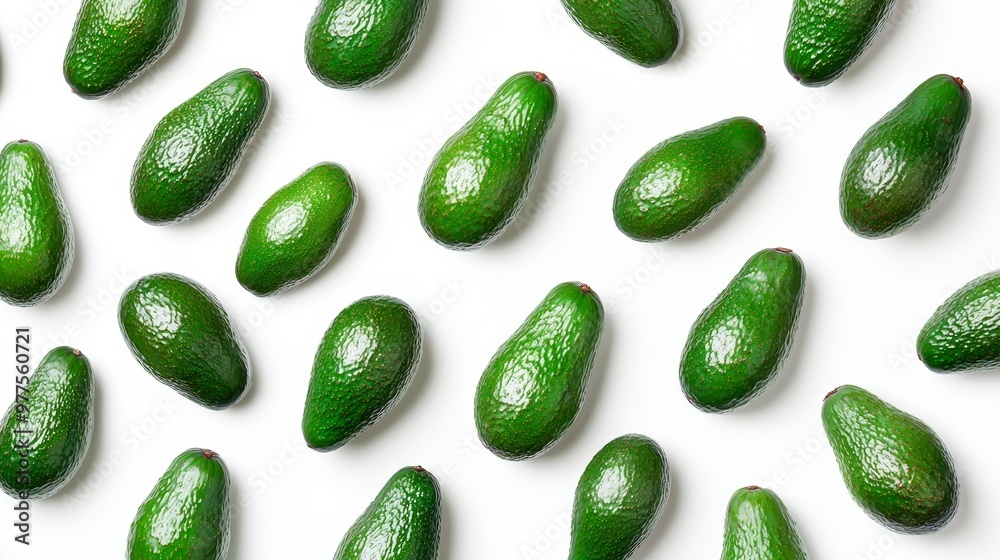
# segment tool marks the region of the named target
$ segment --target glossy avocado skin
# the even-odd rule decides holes
[[[890,18],[896,0],[794,0],[784,48],[785,65],[790,74],[803,85],[813,87],[828,85],[845,73],[848,69],[865,51]]]
[[[128,560],[224,560],[228,553],[230,538],[230,477],[228,469],[221,457],[211,451],[199,449],[189,449],[178,456],[171,464],[139,508],[130,530],[127,553]]]
[[[802,260],[788,249],[766,249],[754,255],[727,286],[699,316],[692,327],[681,357],[680,378],[682,388],[689,402],[705,412],[729,412],[744,406],[761,394],[780,372],[792,346],[804,297],[806,275]]]
[[[583,402],[602,333],[604,312],[600,298],[587,286],[573,281],[557,285],[532,312],[518,329],[495,353],[481,377],[475,396],[475,419],[480,439],[497,456],[510,460],[525,460],[542,454],[559,440],[576,418]]]
[[[661,447],[653,440],[643,435],[629,434],[612,440],[595,455],[586,468],[578,483],[574,500],[569,560],[624,560],[630,557],[648,536],[663,514],[669,496],[670,484],[669,466]]]
[[[908,229],[923,216],[948,185],[972,110],[971,97],[961,80],[945,75],[937,75],[924,82],[901,103],[868,130],[853,149],[845,165],[841,181],[840,206],[844,222],[856,235],[871,239],[890,237]]]
[[[562,0],[563,5],[569,15],[586,33],[629,61],[644,67],[656,67],[668,61],[678,49],[683,39],[683,28],[676,8],[672,0]]]
[[[27,383],[26,400],[19,399],[12,403],[2,421],[0,436],[0,488],[9,496],[22,500],[21,492],[26,493],[29,499],[43,499],[53,495],[66,485],[79,469],[87,453],[92,436],[94,421],[94,379],[89,360],[77,350],[66,347],[57,347],[45,355]],[[29,462],[26,473],[19,473],[25,441],[27,445]],[[34,430],[30,435],[16,432]]]
[[[0,299],[11,305],[22,307],[35,306],[47,300],[62,286],[72,266],[75,251],[74,232],[70,217],[62,198],[50,163],[38,144],[22,140],[7,144],[0,153]]]
[[[118,311],[120,329],[131,352],[143,367],[158,380],[196,403],[214,410],[225,409],[241,400],[251,384],[251,368],[247,352],[239,338],[235,326],[217,299],[201,285],[188,278],[176,274],[161,273],[142,277],[126,289],[121,298]]]
[[[338,448],[372,425],[391,410],[402,397],[412,381],[419,366],[422,348],[421,327],[414,311],[403,301],[387,296],[369,296],[356,301],[339,313],[326,332],[315,357],[303,415],[302,428],[307,444],[314,449],[326,452]]]
[[[767,138],[762,127],[751,118],[737,117],[673,137],[654,147],[634,164],[618,187],[613,204],[614,219],[620,231],[634,240],[650,242],[676,238],[692,231],[708,221],[735,193],[764,157]]]
[[[97,99],[112,94],[130,83],[156,62],[172,46],[180,31],[186,7],[186,0],[83,0],[64,58],[63,68],[64,76],[74,93],[86,99]]]
[[[419,467],[404,467],[392,476],[365,511],[345,534],[334,556],[334,560],[437,560],[440,537],[442,501],[438,482],[431,473]]]
[[[226,74],[174,109],[159,122],[144,144],[134,165],[131,181],[131,198],[134,210],[143,221],[155,225],[163,225],[185,221],[199,212],[216,198],[230,181],[266,114],[271,100],[268,85],[260,75],[248,69],[240,69]]]
[[[240,249],[236,265],[236,277],[243,287],[257,296],[268,296],[283,292],[309,279],[330,261],[341,242],[352,218],[357,202],[357,191],[351,177],[343,167],[333,163],[320,163],[269,197],[251,220]]]
[[[429,0],[320,0],[308,27],[305,42],[305,56],[309,69],[320,82],[332,88],[351,90],[370,87],[384,80],[396,70],[410,53],[419,34],[429,5]]]
[[[919,333],[917,341],[918,358],[931,370],[940,373],[952,373],[995,369],[1000,367],[1000,270],[983,275],[968,283],[951,296],[938,308]]]
[[[418,207],[421,224],[429,236],[443,246],[456,250],[473,250],[489,244],[509,227],[524,204],[537,171],[538,162],[556,114],[557,100],[554,87],[544,74],[526,72],[517,74],[506,81],[476,115],[447,141],[432,161],[423,182]]]
[[[771,490],[753,486],[737,490],[730,499],[726,514],[722,560],[808,560],[809,556],[798,532],[796,524],[780,498]]]
[[[959,505],[959,485],[951,456],[937,435],[922,421],[890,405],[864,389],[848,385],[833,391],[825,400],[822,411],[823,424],[847,487],[855,501],[869,516],[891,530],[903,534],[927,534],[942,529],[953,517]]]

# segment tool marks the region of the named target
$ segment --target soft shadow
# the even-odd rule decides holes
[[[78,297],[77,288],[83,286],[78,284],[78,279],[86,276],[80,268],[88,262],[82,256],[82,250],[83,245],[80,241],[79,233],[81,229],[77,223],[73,221],[73,211],[67,206],[67,210],[70,215],[70,219],[73,224],[74,246],[73,262],[64,281],[59,287],[53,295],[39,305],[47,305],[56,306],[68,299]]]
[[[94,373],[94,427],[90,443],[82,464],[66,486],[62,488],[56,496],[63,498],[68,498],[76,495],[80,485],[84,484],[89,474],[95,472],[96,467],[106,456],[105,443],[101,428],[104,422],[102,409],[105,405],[105,400],[102,395],[104,389],[95,363],[91,361]],[[85,351],[83,355],[90,357]]]
[[[355,209],[346,230],[336,251],[330,260],[310,278],[306,280],[303,284],[309,284],[322,282],[322,278],[327,275],[333,274],[333,270],[337,268],[339,262],[345,258],[345,254],[350,252],[352,247],[356,244],[355,238],[359,236],[362,229],[362,225],[366,203],[360,191],[359,191]],[[296,289],[292,288],[288,293],[294,293]]]
[[[675,6],[677,15],[680,22],[682,33],[681,42],[675,52],[668,61],[666,61],[660,68],[677,69],[681,66],[679,63],[687,57],[692,43],[695,39],[694,32],[694,28],[690,26],[690,20],[684,16],[690,11],[679,4],[683,3],[678,0],[672,1]]]
[[[660,543],[668,539],[668,535],[676,524],[672,521],[679,513],[682,496],[680,489],[682,485],[677,483],[675,470],[672,466],[670,471],[671,483],[668,499],[663,515],[659,521],[637,551],[635,556],[636,560],[647,558],[651,559],[660,557],[655,552]]]
[[[249,367],[251,372],[250,383],[246,393],[240,401],[229,408],[243,409],[250,406],[260,392],[259,388],[261,377],[260,373],[254,365],[257,361],[253,357],[254,347],[241,339],[243,345],[247,352]],[[240,336],[237,331],[238,339]]]
[[[242,542],[239,538],[241,533],[239,530],[240,521],[245,518],[245,512],[241,512],[235,519],[231,520],[230,537],[229,551],[225,558],[236,560],[250,557],[247,551],[243,551]],[[237,497],[242,496],[238,488],[240,483],[234,477],[230,483],[230,512],[236,510],[240,507],[237,502]]]
[[[440,14],[446,10],[442,5],[445,0],[430,0],[422,27],[409,53],[393,73],[381,82],[363,91],[373,91],[377,93],[388,92],[398,87],[410,87],[406,82],[410,74],[425,69],[423,68],[433,61],[423,54],[429,49],[439,25]]]
[[[455,544],[457,542],[455,526],[452,520],[457,516],[451,514],[450,499],[448,492],[442,489],[441,495],[442,509],[441,525],[440,529],[441,533],[439,547],[438,560],[447,560],[454,557]]]

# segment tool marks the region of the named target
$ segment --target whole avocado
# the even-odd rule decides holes
[[[673,0],[562,0],[562,4],[574,22],[588,34],[625,59],[644,67],[656,67],[668,61],[677,51],[683,39],[683,27]]]
[[[1000,368],[1000,269],[983,275],[968,283],[951,296],[938,308],[919,333],[916,346],[919,358],[930,370],[941,373],[966,372]]]
[[[781,500],[773,491],[755,486],[750,486],[736,491],[731,498],[727,508],[721,560],[808,560],[808,555],[794,520]]]

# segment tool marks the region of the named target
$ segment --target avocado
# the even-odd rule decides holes
[[[37,144],[23,140],[6,144],[0,154],[0,299],[11,305],[22,307],[38,305],[52,296],[64,283],[72,266],[75,250],[73,225],[61,195],[50,162]]]
[[[172,45],[179,34],[186,10],[186,0],[83,0],[66,51],[63,64],[64,77],[74,93],[85,99],[98,99],[114,93],[132,82],[157,61]]]
[[[691,329],[681,357],[680,382],[685,395],[691,404],[703,411],[717,413],[733,411],[744,406],[763,393],[781,370],[792,346],[803,301],[806,275],[801,259],[788,248],[765,249],[752,256],[727,286],[698,317]]]
[[[326,331],[315,357],[303,414],[302,429],[307,444],[313,449],[328,451],[338,448],[372,425],[391,410],[403,396],[414,378],[420,362],[422,343],[420,324],[413,310],[403,301],[387,296],[369,296],[356,301],[340,312]]]
[[[141,149],[133,168],[131,182],[131,198],[134,211],[144,221],[156,226],[185,221],[199,212],[216,198],[230,181],[266,114],[271,100],[268,85],[259,73],[246,69],[240,69],[226,74],[168,113],[156,126]]]
[[[790,74],[803,85],[811,87],[825,86],[837,79],[861,56],[889,20],[896,0],[794,0],[784,48],[785,65]]]
[[[26,383],[26,390],[17,394],[2,420],[0,436],[0,489],[13,498],[40,500],[51,496],[64,487],[79,469],[88,451],[94,426],[94,379],[89,360],[78,350],[66,347],[57,347],[46,354]],[[26,365],[24,371],[18,370],[18,385],[24,385]]]
[[[434,476],[420,466],[403,468],[392,476],[369,506],[345,534],[334,556],[334,560],[437,560],[440,539],[442,500],[438,483]]]
[[[257,296],[268,296],[283,292],[307,280],[328,263],[336,251],[348,227],[357,203],[357,193],[354,183],[345,169],[337,164],[325,162],[311,168],[268,198],[251,220],[241,246],[236,265],[236,277],[242,286]]]
[[[570,560],[624,560],[630,557],[648,536],[661,517],[669,497],[670,485],[669,467],[662,449],[654,440],[640,434],[629,434],[615,439],[607,444],[593,457],[580,478],[576,489],[571,529]]]
[[[633,165],[617,189],[613,205],[613,215],[619,230],[632,239],[649,242],[676,238],[692,231],[706,222],[731,198],[763,158],[766,146],[766,136],[763,128],[753,119],[737,117],[673,137],[652,148]]]
[[[430,0],[320,0],[308,27],[305,40],[305,58],[310,71],[322,83],[333,88],[349,90],[371,87],[389,77],[401,64],[410,53],[420,32]]]
[[[556,92],[550,80],[540,72],[518,73],[506,81],[475,116],[447,141],[432,161],[423,182],[418,207],[421,224],[429,236],[443,246],[455,250],[474,250],[489,244],[508,228],[524,205],[537,171],[538,163],[547,135],[553,124],[557,108]]]
[[[672,0],[562,0],[562,4],[573,21],[589,35],[629,61],[644,67],[654,67],[663,64],[674,55],[682,41],[683,29],[677,10]]]
[[[947,299],[935,312],[920,331],[917,341],[917,353],[922,362],[933,371],[941,373],[966,372],[1000,368],[1000,269],[983,275],[968,283]]]
[[[858,505],[872,518],[891,530],[903,534],[925,534],[938,531],[952,519],[959,505],[959,486],[952,457],[934,431],[920,420],[890,405],[864,389],[847,385],[831,391],[825,399],[822,410],[822,421],[848,490]]]
[[[118,310],[119,326],[129,349],[142,367],[160,381],[196,403],[213,410],[225,409],[242,399],[251,384],[251,368],[247,352],[239,338],[235,326],[215,296],[198,283],[181,275],[161,273],[142,277],[128,287],[122,295]]]
[[[129,560],[224,560],[228,552],[230,540],[230,474],[222,458],[213,451],[201,449],[189,449],[178,456],[170,465],[138,510],[129,533],[127,554]]]
[[[904,100],[865,133],[853,149],[845,165],[841,181],[840,208],[844,222],[856,235],[871,239],[890,237],[908,229],[922,217],[948,186],[971,113],[971,97],[962,80],[945,75],[937,75],[924,82]]]
[[[567,281],[553,288],[513,334],[494,354],[480,379],[475,396],[475,420],[481,442],[496,455],[506,460],[524,460],[543,454],[560,439],[577,417],[585,396],[603,328],[604,312],[600,298],[588,285]]]
[[[773,491],[755,486],[750,486],[736,491],[730,499],[726,514],[722,560],[808,560],[808,555],[795,523],[782,501]]]

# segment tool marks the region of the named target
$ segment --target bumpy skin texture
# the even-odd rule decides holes
[[[972,110],[971,96],[960,80],[946,75],[937,75],[924,82],[901,103],[868,130],[853,149],[845,165],[841,179],[840,206],[844,222],[856,235],[871,239],[888,237],[899,233],[910,227],[922,217],[948,185]]]
[[[868,515],[891,530],[905,534],[923,534],[935,532],[945,526],[953,517],[959,505],[959,485],[951,456],[937,435],[922,421],[886,403],[867,391],[848,385],[833,391],[825,400],[822,411],[823,425],[840,467],[845,483],[853,498]]]
[[[418,466],[403,468],[391,477],[375,499],[344,536],[333,560],[437,560],[439,547],[442,503],[438,482],[432,474]]]
[[[11,305],[24,307],[37,305],[48,299],[62,286],[72,266],[75,251],[73,226],[59,190],[50,162],[37,144],[23,140],[7,144],[0,154],[0,299]]]
[[[222,458],[210,450],[188,449],[175,459],[139,508],[130,530],[127,553],[128,560],[224,560],[228,553],[230,538],[230,475]]]
[[[629,61],[644,67],[654,67],[663,64],[673,56],[683,39],[683,29],[675,6],[671,0],[562,0],[563,5],[569,15],[586,33]]]
[[[422,336],[419,322],[413,310],[405,303],[395,298],[384,296],[370,296],[356,301],[339,313],[326,332],[315,357],[303,415],[302,428],[306,442],[313,449],[328,451],[338,448],[376,422],[396,405],[412,382],[418,368],[422,350]]]
[[[171,46],[179,34],[184,17],[187,0],[83,0],[66,52],[63,65],[64,77],[75,93],[86,99],[97,99],[114,93],[134,80],[159,59]]]
[[[763,158],[766,146],[766,136],[762,127],[751,118],[737,117],[673,137],[654,147],[634,164],[618,188],[614,199],[613,214],[618,228],[630,238],[640,241],[659,241],[682,236],[705,223],[731,198]]]
[[[251,368],[247,352],[238,336],[235,326],[217,299],[201,285],[188,278],[174,274],[160,273],[143,277],[127,288],[121,298],[118,311],[120,329],[131,352],[143,367],[158,380],[195,402],[210,409],[219,410],[227,408],[242,399],[251,384]]]
[[[792,346],[804,297],[806,273],[801,258],[787,249],[768,249],[754,255],[729,284],[699,316],[693,325],[681,357],[680,378],[682,388],[688,400],[696,407],[706,412],[728,412],[746,405],[763,392],[781,370]]]
[[[506,81],[480,111],[467,124],[448,140],[433,160],[424,179],[418,205],[419,216],[424,229],[439,244],[454,250],[473,250],[486,245],[502,234],[513,221],[524,204],[536,174],[539,160],[547,135],[553,124],[557,108],[556,92],[552,84],[542,73],[519,73]]]
[[[808,555],[795,523],[780,498],[773,491],[752,486],[737,490],[732,497],[727,508],[723,549],[721,560],[808,560]]]
[[[49,352],[38,365],[27,386],[27,391],[9,407],[2,421],[3,430],[0,434],[0,489],[10,496],[21,500],[20,492],[26,492],[29,499],[44,499],[54,494],[67,484],[81,466],[90,444],[94,422],[94,380],[89,360],[77,350],[66,347],[58,347]],[[19,474],[22,454],[26,449],[28,461],[27,472]]]
[[[396,70],[412,50],[425,18],[429,0],[320,0],[308,28],[305,41],[305,55],[308,67],[315,77],[329,87],[346,90],[351,90],[370,87],[384,80]]]
[[[604,312],[600,299],[588,286],[574,282],[557,285],[535,309],[513,335],[498,349],[485,370],[478,385],[475,398],[475,419],[480,439],[495,455],[508,460],[525,460],[542,454],[558,441],[576,418],[583,402],[602,333]]]
[[[644,435],[630,434],[612,440],[596,454],[586,468],[578,483],[574,501],[569,560],[624,560],[630,557],[648,536],[663,514],[669,496],[670,480],[668,464],[660,445]]]
[[[322,163],[313,167],[274,194],[262,205],[249,224],[236,263],[236,277],[242,286],[257,296],[270,296],[287,290],[303,282],[315,274],[328,263],[336,251],[348,227],[357,203],[357,191],[351,177],[343,167],[333,163]]]
[[[964,372],[1000,368],[1000,270],[983,275],[964,286],[944,302],[922,328],[917,340],[917,355],[930,370],[941,373]]]
[[[897,0],[795,0],[792,10],[784,50],[785,65],[790,74],[804,86],[817,87],[827,85],[843,75],[854,62],[861,56],[888,21]]]
[[[131,197],[134,210],[141,219],[153,225],[163,225],[187,220],[213,201],[230,181],[266,114],[271,100],[268,85],[260,75],[248,69],[240,69],[226,74],[174,109],[159,122],[144,144],[133,168],[131,183]]]

